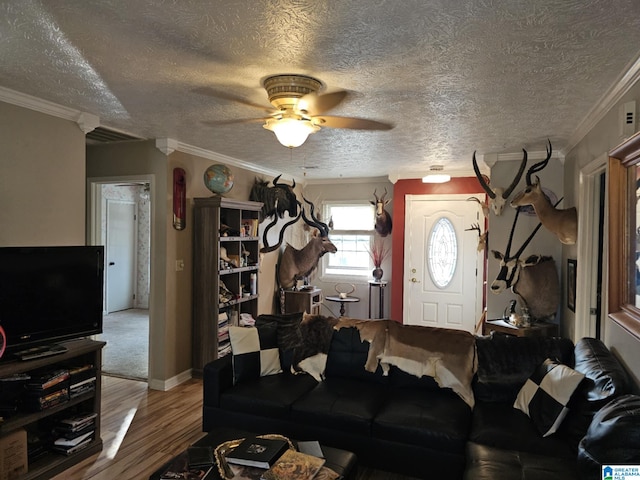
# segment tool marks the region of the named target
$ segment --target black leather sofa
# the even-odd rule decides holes
[[[315,439],[324,444],[353,451],[361,464],[421,478],[482,479],[545,479],[600,478],[600,463],[640,463],[640,451],[628,446],[625,453],[608,451],[606,438],[630,437],[640,439],[640,400],[631,392],[631,383],[623,367],[599,340],[582,338],[575,347],[570,340],[557,338],[522,338],[497,335],[476,338],[478,369],[473,384],[475,405],[473,409],[451,390],[440,388],[431,377],[416,378],[392,366],[386,377],[379,368],[374,374],[364,369],[369,347],[355,328],[344,328],[333,332],[328,354],[324,381],[318,382],[308,374],[292,375],[285,364],[285,372],[233,385],[232,359],[230,355],[210,363],[204,367],[203,431],[220,427],[234,427],[262,433],[278,432],[296,439]],[[557,433],[543,438],[526,415],[513,407],[517,393],[531,373],[545,358],[555,358],[587,375],[571,400],[569,414]],[[603,437],[592,422],[593,416],[606,409],[613,401],[623,401],[613,411],[625,419]],[[287,358],[286,352],[282,352],[281,359]]]

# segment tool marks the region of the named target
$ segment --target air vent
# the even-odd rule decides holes
[[[107,143],[136,140],[142,140],[142,138],[130,135],[126,133],[102,127],[98,127],[85,135],[87,144]]]
[[[625,138],[632,136],[636,131],[636,101],[631,101],[625,103],[619,107],[620,129],[620,135]]]

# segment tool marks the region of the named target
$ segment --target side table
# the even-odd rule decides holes
[[[371,280],[368,282],[369,288],[369,297],[368,314],[368,318],[372,318],[372,289],[374,288],[378,289],[378,314],[377,318],[380,319],[384,317],[384,290],[386,289],[388,282],[386,281]]]
[[[361,300],[357,297],[348,297],[342,298],[339,296],[327,296],[326,299],[333,302],[339,302],[340,304],[340,316],[344,316],[345,314],[345,303],[355,303],[360,301]]]
[[[503,334],[521,337],[540,336],[557,336],[558,332],[558,325],[544,322],[535,323],[528,327],[515,327],[501,319],[495,320],[487,320],[483,326],[483,335],[489,335],[492,331]]]

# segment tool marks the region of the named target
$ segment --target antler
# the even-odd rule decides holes
[[[526,166],[527,160],[527,152],[523,147],[523,158],[520,165],[519,169],[510,186],[503,192],[502,197],[506,200],[511,194],[519,182]]]
[[[523,243],[514,256],[515,257],[509,257],[509,252],[514,231],[518,216],[522,207],[518,206],[517,209],[516,216],[513,223],[507,247],[505,254],[505,258],[519,258],[522,253],[531,241],[535,235],[542,226],[542,224],[540,221],[538,224],[529,236]],[[563,200],[563,196],[555,203],[554,208]]]
[[[318,229],[322,237],[328,237],[329,229],[327,225],[318,219],[315,215],[315,205],[303,196],[303,200],[310,206],[310,213],[312,220],[309,220],[304,211],[304,207],[302,210],[302,217],[305,222],[309,225]]]
[[[291,220],[283,225],[280,231],[279,235],[279,239],[277,244],[273,246],[268,246],[267,236],[269,229],[275,225],[279,220],[276,216],[274,219],[265,229],[263,233],[263,248],[259,251],[262,253],[267,253],[273,251],[277,249],[281,246],[286,228],[293,224],[299,220],[303,210],[302,207],[299,214]],[[297,201],[298,206],[301,207],[300,201]]]
[[[282,175],[281,173],[280,175],[279,175],[273,179],[273,185],[278,187],[282,187],[284,186],[289,187],[292,189],[294,189],[296,185],[295,180],[295,179],[292,180],[292,184],[291,186],[287,185],[289,184],[279,183],[279,180]]]
[[[474,171],[477,177],[480,184],[487,194],[491,199],[496,199],[496,194],[489,186],[484,179],[479,169],[476,158],[476,152],[474,151],[472,160]]]
[[[479,236],[481,235],[481,231],[480,227],[478,223],[473,223],[470,228],[465,229],[465,231],[468,231],[477,230]]]
[[[548,147],[546,147],[547,155],[545,159],[535,164],[528,169],[526,176],[526,182],[527,186],[532,186],[531,177],[533,174],[538,172],[545,168],[552,155],[552,148],[550,140],[548,140]]]

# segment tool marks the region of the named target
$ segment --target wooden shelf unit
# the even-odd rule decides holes
[[[67,351],[63,353],[26,361],[14,360],[0,362],[0,377],[8,377],[19,374],[27,374],[32,371],[48,368],[54,369],[58,366],[66,366],[72,364],[91,364],[95,367],[96,379],[95,391],[81,395],[61,404],[37,412],[17,413],[0,423],[0,435],[5,435],[18,429],[36,425],[40,421],[54,415],[59,415],[68,410],[71,415],[78,407],[85,413],[97,413],[94,440],[84,449],[76,453],[68,455],[51,452],[28,464],[28,473],[18,478],[22,480],[43,480],[48,479],[78,463],[88,457],[103,450],[100,429],[101,397],[101,383],[102,349],[106,343],[101,341],[96,341],[86,338],[59,343],[66,347]]]
[[[192,367],[194,375],[200,376],[205,365],[219,357],[218,322],[221,314],[226,313],[229,322],[244,312],[256,318],[258,314],[259,242],[258,233],[258,221],[262,203],[229,199],[217,195],[206,198],[194,198],[193,286],[193,318]],[[231,300],[220,302],[220,287],[228,289],[232,295]],[[221,249],[226,250],[226,257],[236,262],[233,266],[222,259]],[[241,263],[243,251],[248,253],[247,264]],[[255,291],[251,291],[251,283],[255,283]]]

